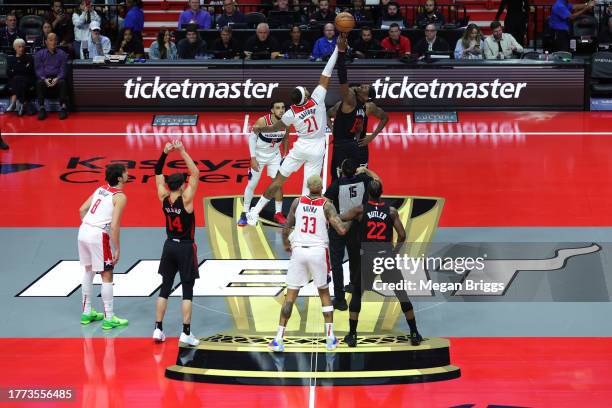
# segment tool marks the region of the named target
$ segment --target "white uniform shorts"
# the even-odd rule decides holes
[[[310,176],[315,175],[321,175],[324,160],[326,145],[325,138],[318,140],[313,140],[301,143],[296,142],[282,162],[279,170],[282,176],[287,177],[298,170],[304,164],[304,177],[302,193],[304,195],[308,194],[307,181]]]
[[[113,269],[112,258],[112,254],[109,234],[101,228],[82,223],[80,227],[78,235],[78,248],[80,263],[83,267],[90,266],[94,272],[100,272]]]
[[[260,168],[260,172],[263,172],[264,165],[267,169],[267,173],[270,178],[275,178],[278,171],[281,165],[281,155],[278,150],[274,155],[270,156],[266,155],[260,155],[256,153],[256,158],[259,164]],[[251,172],[258,173],[251,169],[250,169]]]
[[[330,277],[329,273],[330,269],[329,265],[328,250],[324,247],[293,247],[291,256],[287,272],[287,286],[291,289],[298,289],[306,285],[312,280],[317,288],[323,288],[327,287],[330,281]]]

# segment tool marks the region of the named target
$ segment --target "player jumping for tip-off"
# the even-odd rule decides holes
[[[297,86],[290,94],[292,104],[279,121],[269,126],[253,126],[253,133],[266,133],[284,130],[293,125],[297,134],[298,138],[283,161],[276,176],[257,203],[247,214],[247,223],[253,226],[257,224],[260,212],[282,186],[290,175],[304,165],[304,178],[302,194],[308,194],[307,181],[313,175],[321,175],[326,148],[325,130],[326,132],[327,117],[325,99],[329,83],[338,55],[337,46],[329,59],[320,77],[319,84],[311,94],[304,86]]]

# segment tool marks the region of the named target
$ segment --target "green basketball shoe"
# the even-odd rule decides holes
[[[128,320],[119,318],[115,315],[110,320],[104,319],[102,325],[102,329],[107,330],[128,325]]]
[[[88,314],[83,313],[81,317],[81,323],[82,325],[86,325],[94,321],[98,321],[103,319],[103,313],[98,312],[94,309],[92,308],[90,313]]]

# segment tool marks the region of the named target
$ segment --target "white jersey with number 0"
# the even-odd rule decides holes
[[[112,220],[114,207],[113,202],[113,196],[118,193],[122,193],[122,190],[107,185],[98,188],[94,193],[92,197],[91,205],[83,219],[83,223],[104,229],[108,229]]]
[[[328,247],[328,225],[326,217],[324,213],[324,205],[327,200],[324,196],[313,199],[306,196],[301,196],[295,212],[295,224],[294,229],[290,236],[290,240],[292,247]]]
[[[325,134],[327,122],[327,116],[325,103],[325,99],[327,90],[323,87],[319,85],[315,89],[311,95],[310,99],[301,105],[291,105],[290,109],[285,112],[281,119],[283,123],[287,126],[293,125],[296,131],[298,138],[297,143],[302,143],[308,140],[320,140],[325,138]]]

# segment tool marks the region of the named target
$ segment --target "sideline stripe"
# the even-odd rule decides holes
[[[612,135],[612,131],[602,132],[503,132],[467,132],[450,131],[446,132],[382,132],[378,135],[387,136],[436,136],[451,135],[456,136],[460,135],[471,136],[513,136],[518,135],[535,136],[539,135],[562,136],[603,136]],[[176,136],[175,133],[158,132],[154,133],[149,132],[145,133],[114,132],[3,132],[2,136],[106,136]],[[248,136],[249,132],[182,132],[181,136]],[[296,136],[295,132],[289,135]]]

